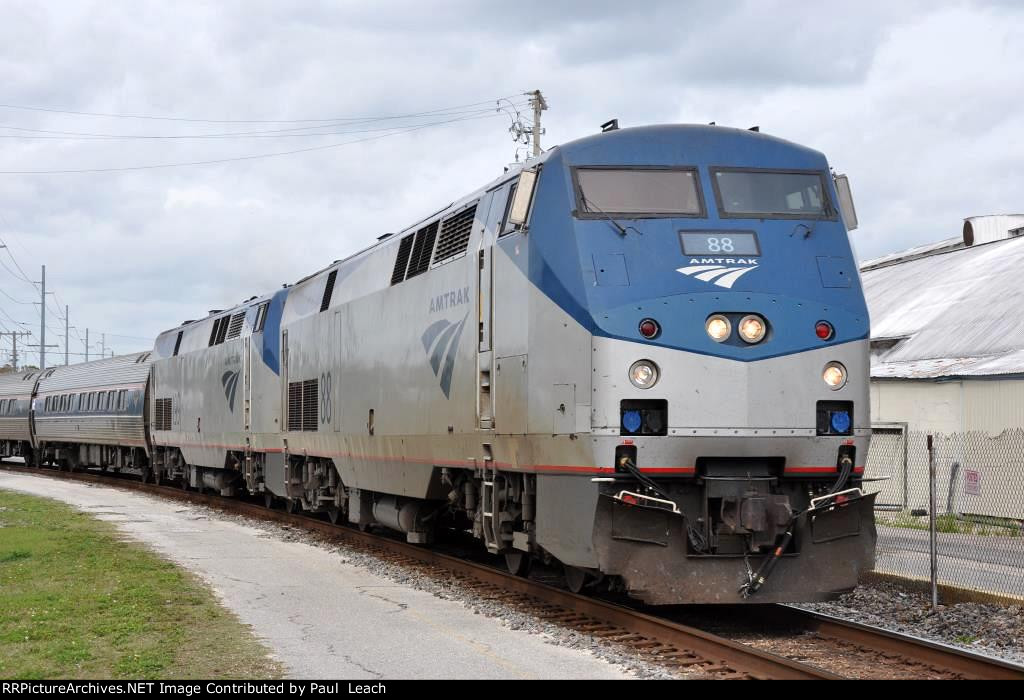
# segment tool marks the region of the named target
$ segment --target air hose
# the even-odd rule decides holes
[[[627,454],[619,459],[619,465],[638,481],[642,486],[666,501],[673,501],[667,493],[659,487],[657,483],[643,473],[636,467],[635,463]],[[689,541],[694,550],[698,552],[706,552],[708,547],[707,541],[703,533],[691,526],[688,519],[683,515]]]
[[[755,572],[748,571],[748,580],[740,588],[738,593],[745,599],[758,592],[772,572],[788,547],[792,539],[796,524],[798,519],[816,508],[813,506],[793,514],[790,518],[780,541],[772,552],[761,564]],[[845,455],[840,460],[840,474],[833,486],[826,492],[825,497],[835,494],[847,483],[853,468],[852,458]]]

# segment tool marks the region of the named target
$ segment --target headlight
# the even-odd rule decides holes
[[[728,318],[722,315],[717,314],[708,318],[706,322],[706,330],[711,339],[719,343],[723,342],[728,338],[731,333],[731,324]]]
[[[738,331],[741,338],[749,344],[755,344],[761,341],[765,337],[766,331],[766,324],[763,318],[757,315],[748,315],[741,320],[738,326]]]
[[[823,373],[823,380],[830,389],[835,390],[841,389],[845,384],[847,380],[847,372],[845,367],[839,362],[830,362],[825,367]]]
[[[652,387],[657,383],[659,376],[659,371],[657,366],[654,362],[647,360],[641,360],[634,363],[629,370],[629,378],[632,384],[638,388],[643,389],[648,389]]]

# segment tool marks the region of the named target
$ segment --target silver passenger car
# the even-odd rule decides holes
[[[43,372],[39,380],[33,407],[34,432],[39,459],[70,468],[93,465],[142,473],[148,464],[149,440],[145,419],[148,402],[148,389],[151,353],[143,352],[74,365],[49,369]]]
[[[39,375],[39,371],[23,371],[0,375],[0,457],[20,456],[29,459],[31,455],[30,408],[35,385]]]

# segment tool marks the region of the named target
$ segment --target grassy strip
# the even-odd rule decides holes
[[[983,536],[1018,537],[1024,536],[1024,532],[1018,524],[1010,525],[1002,525],[990,522],[973,520],[968,517],[962,517],[949,513],[936,516],[936,531],[940,533],[953,534],[963,534]],[[876,524],[900,528],[920,530],[930,530],[930,525],[927,516],[915,516],[906,511],[900,511],[889,513],[875,513]]]
[[[0,490],[0,678],[42,679],[133,678],[276,678],[283,671],[246,627],[219,604],[211,592],[196,578],[136,544],[121,540],[112,524],[96,520],[61,503]]]

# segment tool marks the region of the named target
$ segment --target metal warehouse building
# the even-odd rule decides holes
[[[871,318],[871,406],[874,435],[867,471],[893,477],[881,490],[880,502],[912,508],[921,506],[925,491],[915,485],[927,482],[926,434],[936,434],[938,475],[950,511],[1021,518],[1024,505],[1010,508],[998,494],[1021,467],[1020,443],[1024,434],[1024,215],[971,217],[964,222],[963,236],[868,261],[860,267]]]
[[[908,429],[949,433],[982,430],[994,435],[1008,428],[1024,426],[1024,215],[976,217],[965,220],[963,237],[869,261],[860,267],[871,318],[872,421],[908,423]]]

